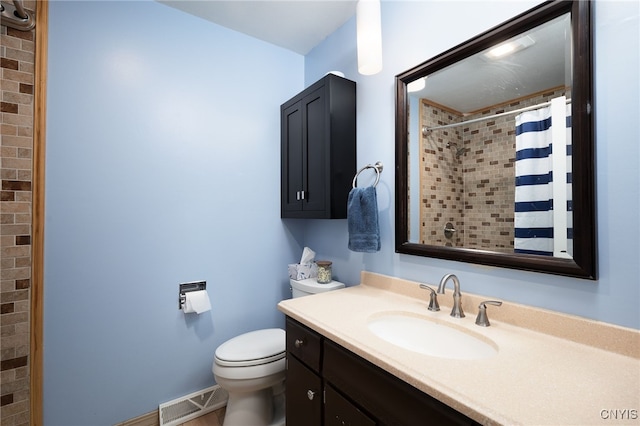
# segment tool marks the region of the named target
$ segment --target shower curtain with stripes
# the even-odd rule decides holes
[[[571,148],[571,128],[570,105],[566,104],[565,98],[561,97],[553,100],[551,105],[537,110],[523,112],[516,117],[515,207],[514,222],[514,249],[516,253],[563,257],[572,257]],[[555,124],[561,122],[561,128]]]

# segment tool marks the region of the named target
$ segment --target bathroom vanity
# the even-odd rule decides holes
[[[419,288],[419,283],[363,272],[360,285],[312,296],[282,301],[277,307],[287,315],[287,423],[291,425],[380,425],[453,424],[516,425],[601,424],[614,419],[616,424],[637,424],[640,411],[640,331],[506,302],[500,307],[489,306],[490,328],[474,325],[479,303],[490,298],[465,293],[462,281],[462,303],[466,318],[451,318],[451,291],[439,296],[441,311],[428,312],[429,292]],[[399,314],[438,324],[449,330],[471,336],[495,349],[493,354],[480,357],[435,356],[404,348],[374,334],[370,327],[373,321],[390,314]]]
[[[431,424],[443,426],[450,425],[474,425],[479,424],[371,363],[291,318],[287,318],[286,326],[287,338],[287,424],[292,426],[301,425],[408,425]]]

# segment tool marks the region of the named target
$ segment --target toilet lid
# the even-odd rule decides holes
[[[249,332],[235,337],[222,344],[216,349],[215,353],[216,361],[223,365],[251,365],[274,361],[285,356],[286,342],[286,334],[284,330],[277,328],[271,328]]]

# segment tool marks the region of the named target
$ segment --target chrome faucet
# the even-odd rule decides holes
[[[426,289],[430,291],[430,301],[428,306],[428,310],[433,311],[439,311],[440,309],[439,304],[437,300],[437,295],[435,291],[430,287],[424,284],[420,284],[419,287],[423,289]]]
[[[486,305],[488,304],[496,306],[501,306],[502,302],[498,301],[494,301],[490,300],[491,301],[484,301],[479,304],[479,309],[478,314],[476,318],[476,324],[480,326],[486,327],[491,326],[486,312]]]
[[[445,287],[448,280],[451,279],[454,284],[453,303],[453,307],[450,315],[456,318],[461,318],[465,317],[461,304],[461,299],[460,284],[459,280],[456,275],[452,274],[446,274],[441,280],[438,287],[437,293],[441,294],[445,294]]]

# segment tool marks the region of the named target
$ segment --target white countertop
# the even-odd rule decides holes
[[[451,292],[438,296],[441,312],[427,311],[428,292],[418,288],[418,283],[365,272],[360,285],[339,290],[280,302],[278,306],[281,311],[330,339],[464,414],[485,425],[545,425],[640,424],[640,331],[505,302],[502,307],[487,306],[491,327],[480,327],[474,324],[479,301],[491,299],[462,292],[465,318],[450,318]],[[400,348],[377,337],[366,328],[369,318],[380,313],[397,311],[427,317],[491,341],[499,348],[497,356],[480,360],[455,360],[428,356]]]

